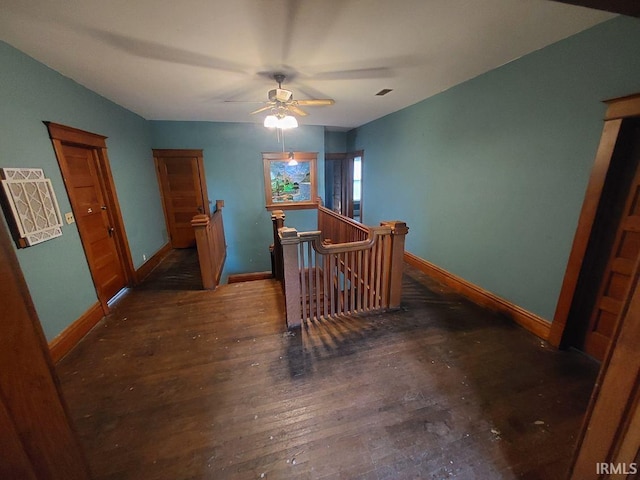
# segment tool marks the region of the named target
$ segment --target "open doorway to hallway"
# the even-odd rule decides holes
[[[334,153],[325,155],[325,207],[359,222],[363,221],[362,208],[363,186],[362,177],[363,151],[357,151],[346,153]]]

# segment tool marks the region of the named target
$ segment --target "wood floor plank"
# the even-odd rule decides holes
[[[395,312],[313,320],[294,333],[285,331],[283,290],[273,279],[223,285],[214,292],[201,290],[194,250],[176,250],[140,286],[132,290],[94,330],[57,365],[63,389],[96,479],[158,479],[401,479],[405,478],[512,479],[519,478],[562,479],[599,366],[576,352],[558,352],[503,317],[474,306],[409,266],[405,271],[402,310]]]

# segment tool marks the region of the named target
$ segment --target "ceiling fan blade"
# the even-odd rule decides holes
[[[81,28],[84,32],[105,42],[114,47],[136,56],[183,65],[207,68],[228,72],[247,75],[250,68],[249,66],[227,61],[223,59],[201,54],[193,51],[185,50],[161,43],[140,40],[129,36],[121,35],[97,29],[87,28]]]
[[[267,105],[267,106],[262,107],[254,111],[250,112],[250,114],[255,114],[260,113],[264,111],[270,110],[272,107],[271,105]]]
[[[298,100],[296,101],[297,105],[306,106],[326,106],[335,104],[335,101],[332,99],[309,99],[307,100]]]
[[[292,112],[300,116],[306,116],[309,114],[308,113],[298,107],[297,105],[292,104],[287,107],[291,112]]]
[[[386,67],[376,67],[372,68],[365,68],[333,71],[319,72],[311,76],[315,80],[339,80],[362,79],[392,78],[394,75],[393,69]]]

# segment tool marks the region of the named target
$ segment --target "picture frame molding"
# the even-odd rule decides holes
[[[317,152],[262,152],[265,195],[265,204],[267,210],[281,210],[306,209],[317,208]],[[290,153],[293,153],[293,157],[298,163],[309,162],[310,190],[310,199],[302,201],[278,202],[273,202],[273,196],[271,180],[271,167],[274,162],[290,162]]]

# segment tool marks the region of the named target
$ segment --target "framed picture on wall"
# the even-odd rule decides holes
[[[316,165],[317,153],[309,152],[264,152],[263,157],[265,192],[266,208],[270,210],[279,209],[294,209],[315,208],[317,204],[317,178]]]

